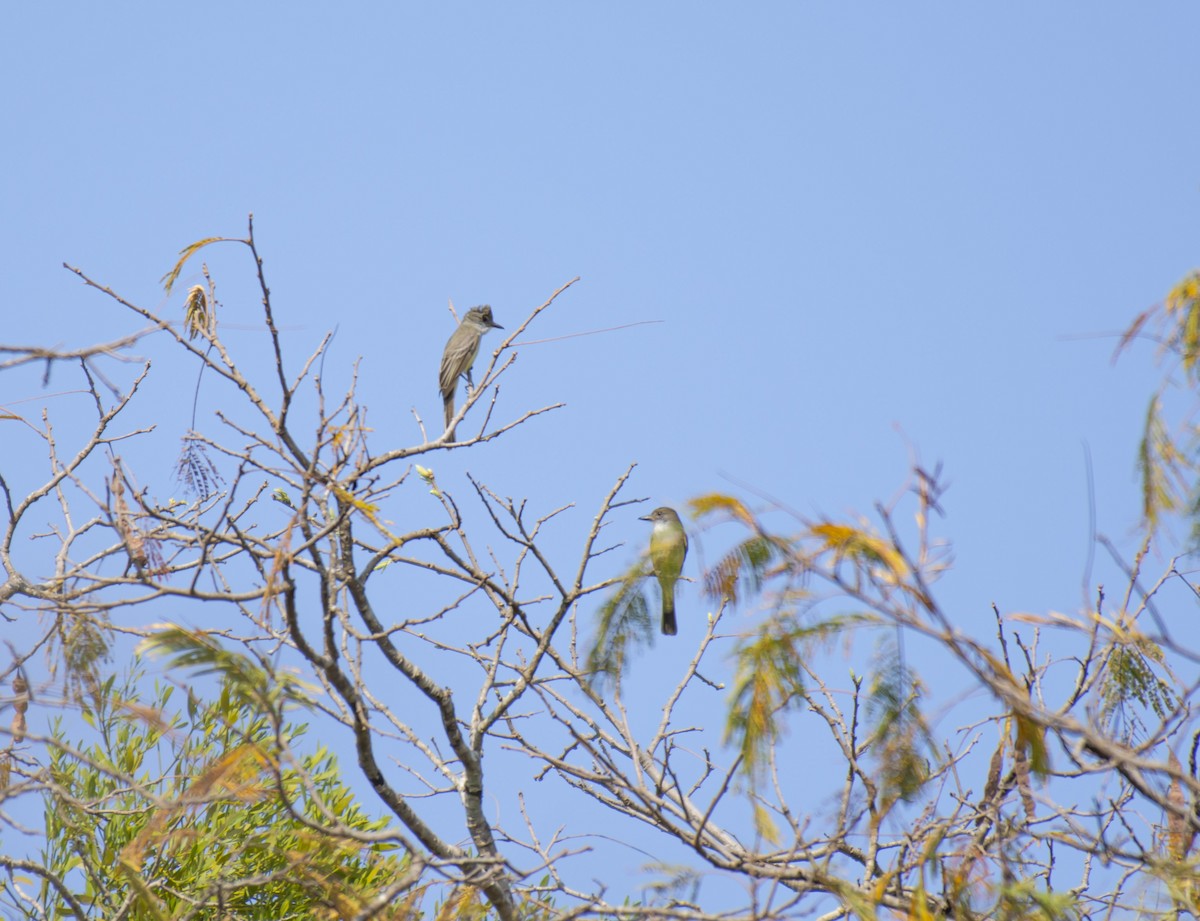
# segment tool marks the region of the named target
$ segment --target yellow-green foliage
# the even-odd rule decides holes
[[[224,682],[216,699],[205,704],[190,696],[184,713],[170,707],[174,687],[157,687],[153,701],[144,704],[134,689],[140,676],[134,674],[120,688],[112,686],[89,715],[99,741],[74,743],[83,759],[53,747],[49,770],[54,783],[45,797],[47,866],[71,885],[70,899],[48,884],[41,895],[52,917],[76,917],[70,902],[84,909],[86,918],[170,919],[197,905],[196,918],[332,919],[356,916],[374,894],[403,873],[408,859],[388,840],[365,843],[337,829],[377,833],[387,822],[367,817],[343,782],[336,758],[323,747],[296,754],[306,727],[278,721],[278,715],[248,706],[247,694],[234,688],[245,676]],[[386,911],[379,918],[415,917]],[[54,735],[65,743],[61,724]]]

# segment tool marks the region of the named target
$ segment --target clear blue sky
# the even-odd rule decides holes
[[[957,548],[948,601],[985,631],[992,600],[1006,610],[1077,610],[1088,537],[1082,442],[1094,455],[1098,527],[1124,540],[1137,515],[1134,448],[1154,375],[1145,346],[1112,367],[1113,335],[1200,261],[1195,220],[1200,182],[1199,82],[1188,40],[1200,32],[1200,8],[1190,4],[510,4],[321,6],[219,3],[142,6],[22,4],[6,10],[0,55],[5,136],[0,174],[0,293],[4,341],[80,346],[138,326],[58,266],[66,260],[139,303],[161,304],[159,280],[183,245],[207,235],[241,236],[251,210],[279,317],[299,350],[339,327],[326,370],[335,378],[362,356],[361,388],[381,449],[417,441],[410,410],[437,419],[436,365],[452,324],[445,307],[488,302],[508,327],[574,275],[582,277],[530,336],[540,338],[652,320],[652,325],[524,348],[501,393],[504,417],[553,401],[567,404],[498,444],[433,461],[450,486],[468,468],[506,495],[531,495],[544,508],[578,501],[578,532],[622,468],[639,462],[632,492],[669,505],[744,480],[807,513],[866,509],[902,484],[911,445],[926,462],[943,461],[951,484],[942,529]],[[160,494],[168,493],[178,436],[187,428],[193,377],[164,378],[150,398],[163,428]],[[248,261],[235,250],[209,255],[230,326],[257,321]],[[0,378],[0,402],[44,399],[36,374]],[[267,346],[258,332],[228,331],[249,362]],[[4,455],[10,483],[40,459]],[[681,622],[703,605],[692,585],[681,598]],[[70,415],[79,395],[46,399],[54,414]],[[632,514],[623,537],[636,545],[646,534]]]
[[[336,359],[364,358],[363,391],[382,445],[412,441],[410,407],[436,415],[436,365],[451,323],[445,307],[488,301],[508,326],[568,278],[583,276],[535,334],[548,336],[655,319],[661,324],[526,349],[505,390],[511,410],[563,400],[568,408],[531,426],[489,458],[514,495],[536,487],[547,501],[589,499],[632,459],[640,462],[637,490],[668,503],[720,487],[722,470],[808,511],[863,508],[897,487],[908,458],[898,425],[927,462],[943,460],[954,486],[946,501],[961,567],[1004,604],[1059,606],[1057,578],[1072,592],[1085,547],[1082,439],[1093,446],[1101,527],[1123,533],[1133,512],[1132,447],[1149,384],[1145,359],[1110,368],[1111,340],[1070,338],[1120,329],[1197,261],[1193,218],[1200,182],[1195,72],[1175,42],[1200,20],[1184,3],[1136,10],[1116,4],[1020,4],[987,11],[948,5],[694,5],[465,5],[452,9],[373,5],[346,12],[249,4],[123,10],[25,5],[11,11],[3,47],[5,155],[0,283],[7,341],[85,344],[131,324],[58,266],[69,260],[138,302],[160,304],[159,278],[185,243],[208,235],[241,235],[252,210],[278,307],[300,349],[337,324]],[[231,309],[255,317],[253,303],[234,301],[246,262],[207,253]],[[1045,583],[1013,578],[1053,558]],[[37,396],[5,381],[4,400]]]

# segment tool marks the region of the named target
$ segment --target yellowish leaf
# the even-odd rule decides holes
[[[211,237],[194,242],[180,251],[180,257],[171,270],[162,277],[161,281],[164,286],[165,291],[169,294],[181,271],[188,259],[201,249],[215,242],[240,242],[221,237]]]
[[[724,494],[713,493],[691,499],[688,504],[694,519],[718,513],[722,513],[752,529],[757,529],[756,519],[740,500]]]
[[[763,804],[755,800],[753,807],[753,815],[756,832],[765,840],[773,845],[778,845],[780,840],[778,829],[770,813]]]

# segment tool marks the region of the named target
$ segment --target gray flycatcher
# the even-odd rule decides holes
[[[444,418],[449,440],[454,441],[454,429],[450,426],[455,414],[455,398],[458,379],[465,374],[469,385],[473,387],[471,372],[483,335],[491,329],[504,329],[494,321],[491,306],[481,305],[472,308],[466,313],[446,344],[441,361],[439,376],[439,385],[444,405]]]

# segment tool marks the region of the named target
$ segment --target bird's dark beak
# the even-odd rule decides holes
[[[501,325],[492,321],[491,322],[491,327],[494,328],[499,329],[503,329],[505,328]]]
[[[653,521],[652,517],[648,515],[649,516],[639,516],[638,520],[647,521]]]

